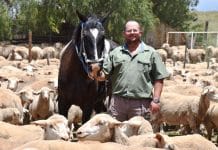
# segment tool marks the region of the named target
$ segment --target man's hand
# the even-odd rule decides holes
[[[97,76],[93,77],[98,81],[105,81],[106,79],[105,73],[102,71],[100,71],[97,75]]]
[[[160,103],[156,103],[152,101],[151,100],[150,109],[152,113],[156,113],[156,112],[160,111]]]

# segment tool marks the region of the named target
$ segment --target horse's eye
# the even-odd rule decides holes
[[[99,34],[104,35],[105,33],[105,31],[103,30],[99,32],[101,33]]]

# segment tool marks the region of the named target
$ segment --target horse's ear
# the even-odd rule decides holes
[[[76,13],[79,18],[82,22],[86,22],[87,21],[87,17],[83,15],[77,10],[76,9]]]
[[[111,13],[114,11],[112,10],[110,11],[102,18],[101,17],[100,21],[103,25],[110,14],[111,16]]]

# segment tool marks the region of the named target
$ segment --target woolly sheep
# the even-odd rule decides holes
[[[160,135],[159,133],[159,139],[164,143],[165,147],[166,148],[172,150],[182,150],[180,149],[189,150],[187,149],[194,150],[216,150],[218,149],[215,144],[208,140],[204,137],[199,134],[195,134],[180,136],[174,136],[170,137],[165,135]]]
[[[67,125],[67,120],[64,116],[57,114],[56,114],[46,119],[48,120],[39,120],[32,122],[28,125],[19,126],[0,121],[0,134],[1,138],[0,139],[0,149],[13,149],[19,146],[32,141],[45,140],[54,140],[54,141],[63,139],[68,141],[69,137],[69,129]]]
[[[156,113],[152,113],[151,116],[151,123],[157,126],[164,122],[168,124],[175,125],[181,125],[179,124],[187,125],[196,133],[198,133],[200,124],[205,116],[210,104],[210,99],[213,94],[214,94],[216,88],[208,86],[210,87],[205,87],[202,92],[200,97],[198,96],[188,96],[175,93],[163,93],[162,98],[160,102],[160,111]]]
[[[32,103],[30,104],[29,109],[31,116],[32,114],[32,119],[35,120],[42,119],[46,119],[53,114],[54,114],[54,103],[50,96],[51,94],[49,93],[54,92],[54,91],[47,87],[43,87],[38,91],[33,92],[34,96],[35,95]]]
[[[16,124],[22,124],[23,122],[23,120],[21,120],[21,114],[17,108],[2,108],[4,109],[0,109],[0,121],[9,122],[7,123]]]
[[[31,124],[39,125],[40,126],[46,131],[44,135],[44,139],[47,140],[54,140],[59,139],[68,140],[70,135],[70,130],[68,126],[68,122],[67,117],[66,119],[63,115],[55,114],[51,116],[48,119],[44,120],[39,120],[31,122]]]
[[[2,88],[0,86],[0,108],[17,108],[19,111],[21,115],[20,121],[21,120],[23,120],[23,109],[22,105],[21,100],[14,92],[8,89]]]
[[[216,98],[214,96],[214,100],[215,98],[216,100],[215,102],[213,101],[210,102],[210,106],[203,121],[203,123],[207,131],[207,136],[210,141],[211,139],[212,131],[213,129],[217,129],[218,127],[218,96],[216,96]]]

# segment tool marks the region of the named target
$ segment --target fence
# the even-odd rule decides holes
[[[187,42],[187,46],[192,49],[192,48],[197,47],[204,47],[208,45],[212,45],[213,46],[218,47],[218,32],[167,32],[166,37],[166,43],[172,44],[171,43],[171,41],[173,41],[172,43],[179,43],[182,37],[185,38],[186,42]]]

